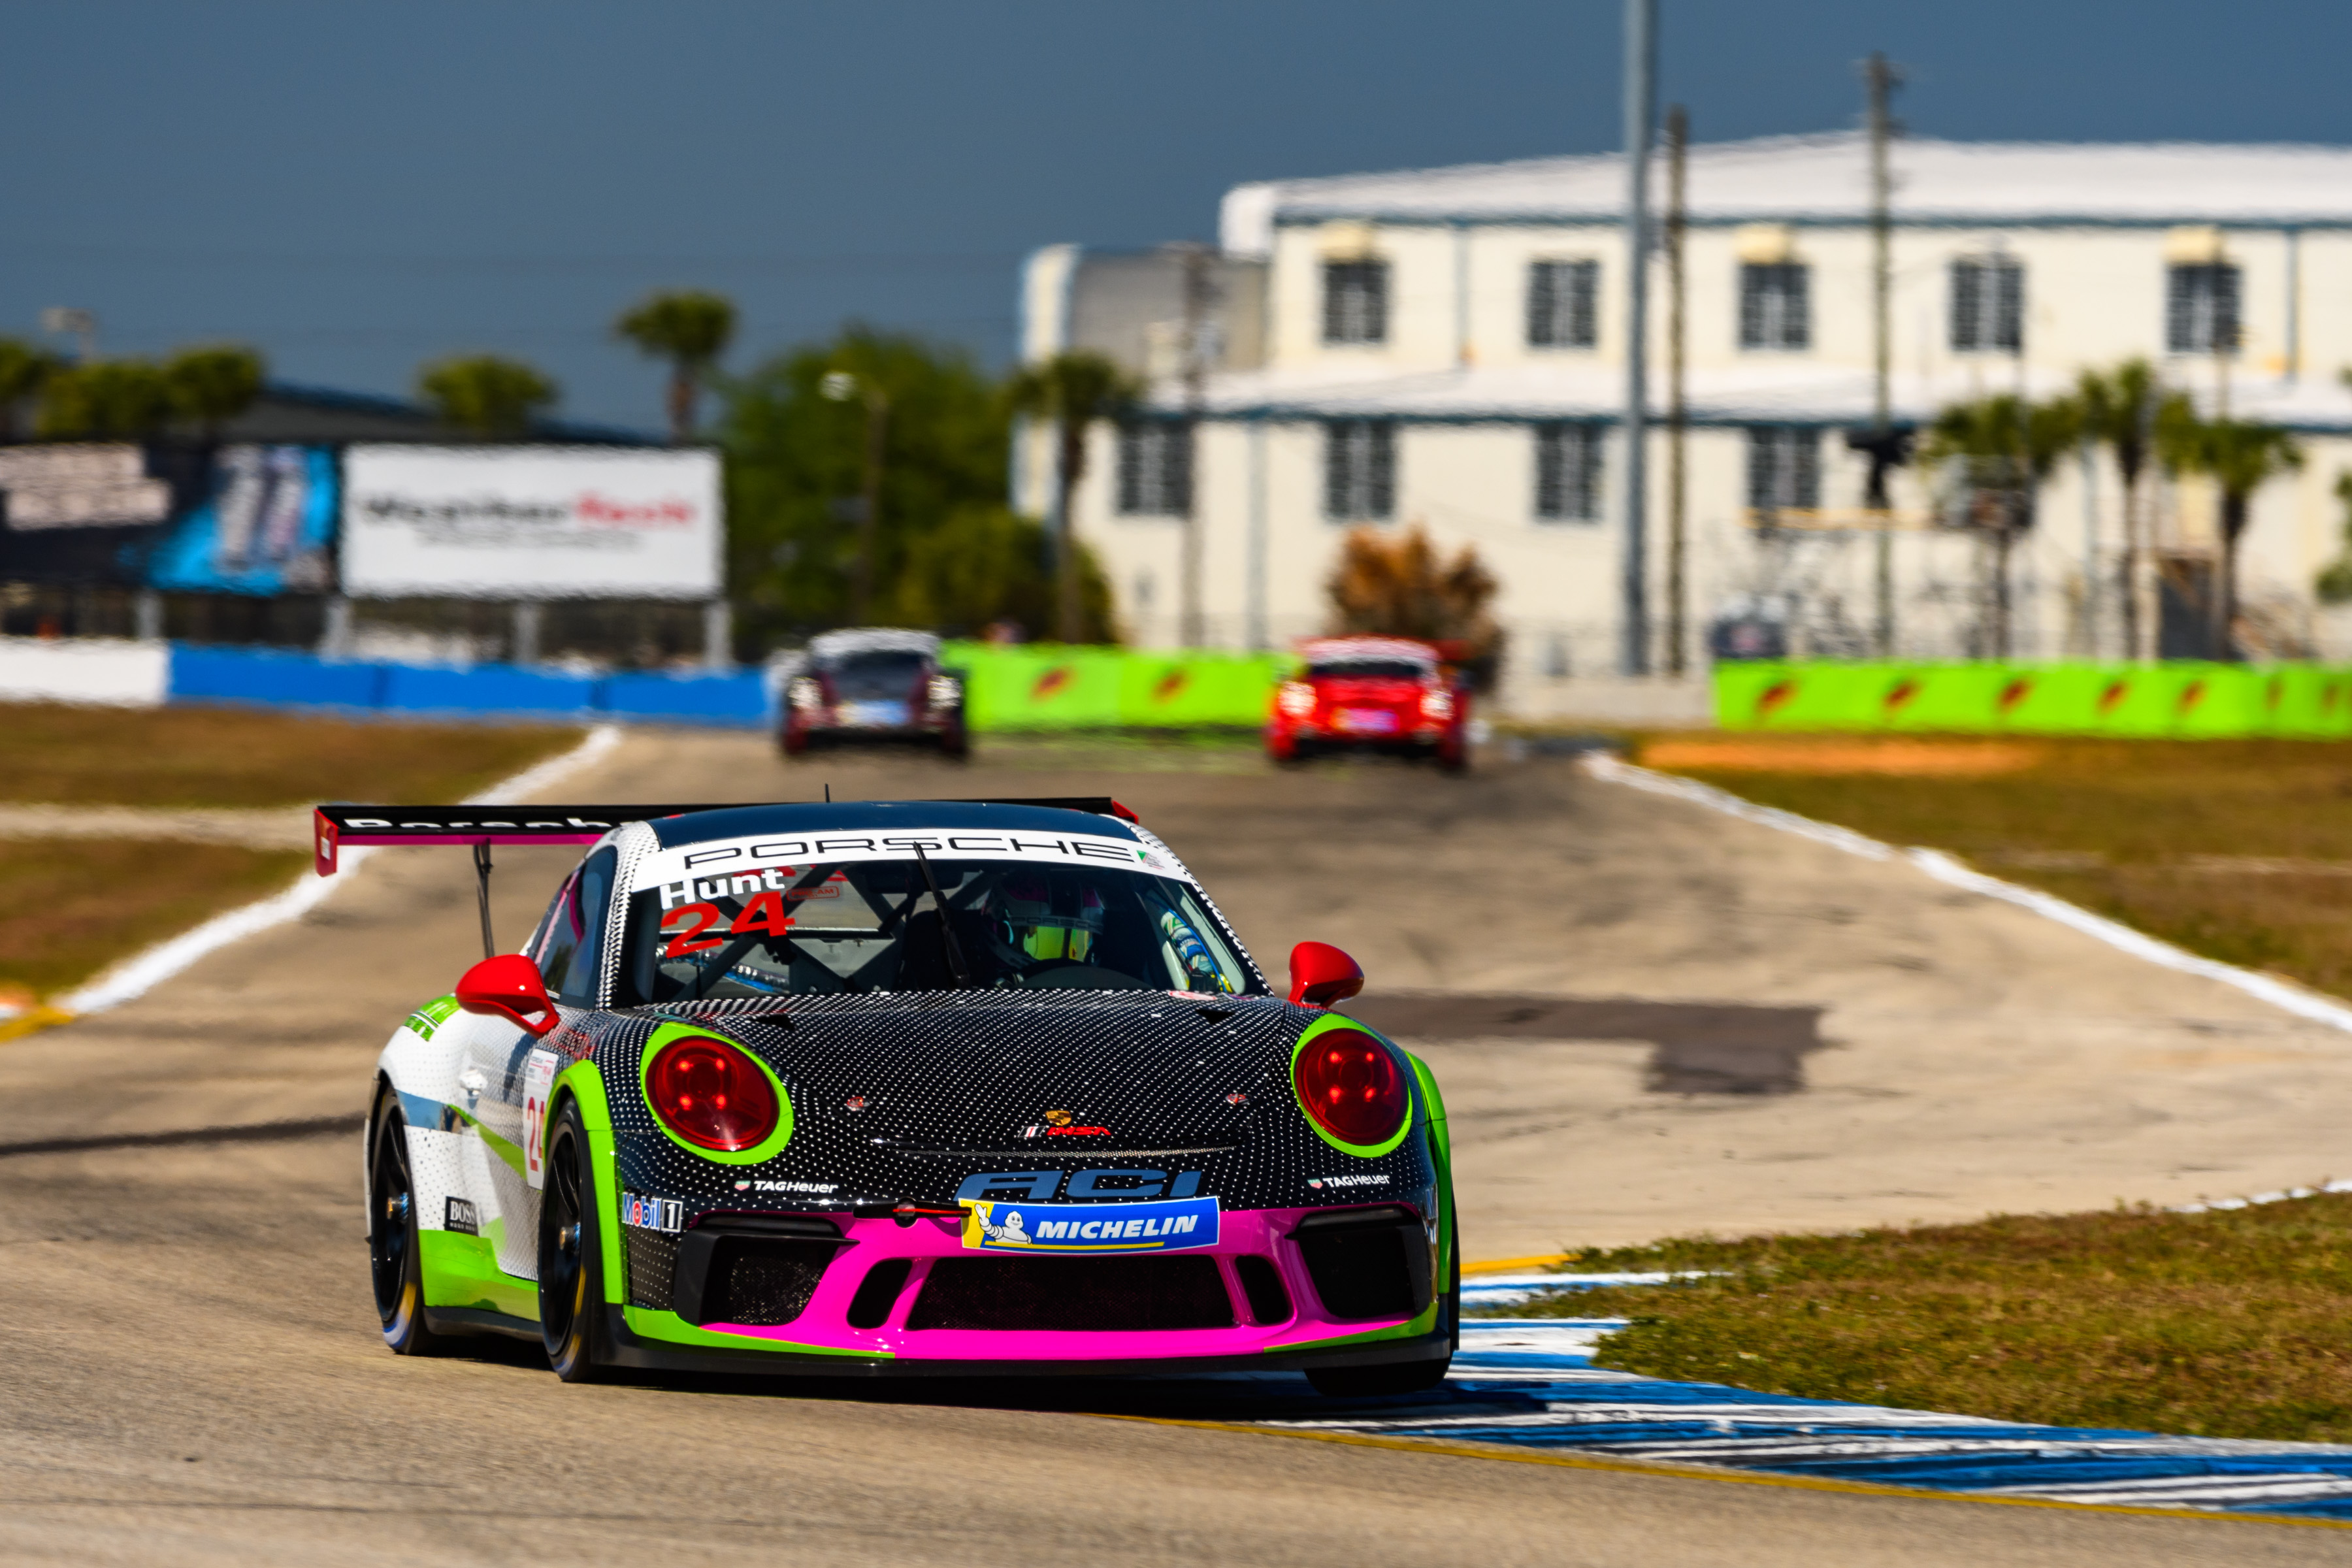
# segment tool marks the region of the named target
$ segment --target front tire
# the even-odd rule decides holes
[[[403,1117],[395,1093],[387,1086],[380,1090],[370,1139],[370,1195],[369,1242],[373,1290],[385,1344],[397,1355],[433,1355],[446,1348],[447,1339],[427,1327],[423,1300],[423,1268],[416,1205]]]
[[[604,1299],[600,1215],[590,1146],[574,1102],[566,1100],[548,1142],[547,1182],[541,1205],[539,1246],[539,1298],[543,1342],[551,1368],[566,1383],[593,1382],[602,1375]]]

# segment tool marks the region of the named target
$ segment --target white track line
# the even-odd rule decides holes
[[[1737,818],[1785,831],[1871,860],[1904,859],[1942,883],[2014,904],[2158,966],[2221,983],[2309,1021],[2352,1034],[2352,1006],[2269,975],[2203,958],[2049,894],[1979,873],[1938,850],[1921,847],[1900,849],[1846,829],[1775,808],[1760,806],[1710,785],[1647,770],[1602,753],[1589,753],[1581,764],[1591,776],[1650,793],[1684,800]]]
[[[296,883],[279,893],[225,913],[132,956],[50,1005],[70,1016],[100,1012],[136,998],[229,943],[297,919],[320,903],[374,851],[369,847],[354,847],[341,853],[341,876],[325,879],[306,868]],[[574,770],[601,759],[619,744],[623,731],[615,724],[596,725],[572,749],[501,781],[464,804],[501,804],[544,789]]]

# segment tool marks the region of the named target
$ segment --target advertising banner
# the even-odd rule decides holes
[[[1136,650],[1043,644],[1004,646],[953,641],[943,647],[943,659],[966,679],[966,712],[971,727],[982,731],[1131,728],[1255,728],[1265,724],[1275,689],[1298,664],[1291,654]]]
[[[331,584],[331,552],[336,516],[336,468],[333,451],[324,447],[238,444],[221,447],[213,455],[208,483],[197,505],[180,517],[148,558],[147,584],[158,590],[262,595],[324,592]]]
[[[1753,661],[1718,663],[1714,672],[1717,722],[1726,730],[2102,735],[2180,739],[2266,736],[2338,739],[2352,734],[2352,670],[2323,666],[2263,667],[2186,661],[2145,665],[2082,662],[2060,663],[1848,664]]]
[[[575,597],[711,599],[722,592],[723,533],[719,458],[712,451],[530,446],[455,447],[354,444],[345,453],[341,554],[343,592],[360,597],[454,596],[515,600]]]
[[[18,579],[129,585],[137,582],[143,553],[175,507],[174,468],[185,468],[184,454],[127,443],[29,443],[0,447],[0,575]]]

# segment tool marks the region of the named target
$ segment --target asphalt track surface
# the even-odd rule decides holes
[[[558,1384],[529,1348],[498,1341],[442,1361],[394,1359],[377,1342],[366,1279],[353,1118],[382,1039],[411,1005],[446,990],[478,946],[463,857],[422,849],[381,855],[303,921],[247,941],[143,1000],[0,1050],[0,1561],[99,1563],[2274,1563],[2352,1560],[2352,1532],[2288,1524],[1992,1504],[1529,1456],[1313,1440],[1234,1428],[1234,1396],[1204,1384]],[[2153,973],[2017,911],[1538,762],[1454,780],[1384,766],[1272,776],[1242,757],[1011,749],[966,772],[838,757],[788,772],[751,740],[642,733],[563,798],[814,797],[1117,793],[1193,863],[1269,968],[1301,936],[1348,945],[1447,1079],[1461,1156],[1465,1235],[1474,1258],[1550,1250],[1563,1239],[1861,1221],[2252,1190],[2324,1176],[2348,1046],[2205,984]],[[519,939],[570,855],[501,853],[499,927]]]

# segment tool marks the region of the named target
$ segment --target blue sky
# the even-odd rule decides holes
[[[1197,0],[1151,6],[1097,0],[875,0],[830,5],[743,0],[135,4],[16,2],[0,14],[0,332],[32,333],[44,305],[86,305],[101,316],[101,353],[153,353],[199,339],[254,342],[283,378],[404,394],[420,362],[454,350],[491,350],[532,359],[562,381],[570,416],[650,426],[659,422],[658,374],[611,339],[611,318],[649,288],[697,284],[730,292],[745,309],[737,367],[855,317],[961,342],[992,363],[1010,352],[1018,257],[1055,239],[1121,247],[1212,234],[1217,195],[1237,181],[1614,148],[1618,139],[1616,5],[1524,0]],[[1662,0],[1663,95],[1688,103],[1701,140],[1849,126],[1859,112],[1854,61],[1879,47],[1909,68],[1899,112],[1921,134],[1970,138],[2352,141],[2352,6],[1984,0],[1964,6],[1821,0]]]

